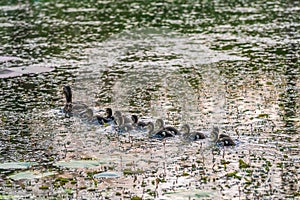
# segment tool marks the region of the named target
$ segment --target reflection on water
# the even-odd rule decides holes
[[[30,71],[36,66],[53,67],[53,71],[0,79],[0,163],[28,161],[39,163],[31,168],[41,172],[49,170],[57,171],[59,175],[32,181],[14,182],[7,177],[13,170],[1,169],[0,198],[51,196],[59,198],[131,198],[135,196],[152,199],[159,198],[173,198],[170,192],[174,192],[178,198],[186,199],[186,191],[190,192],[193,198],[237,199],[270,198],[293,198],[299,196],[299,78],[299,3],[295,1],[284,2],[278,1],[209,1],[197,3],[193,1],[141,2],[127,0],[122,2],[102,1],[98,2],[44,1],[0,3],[0,74],[21,67]],[[178,126],[188,122],[193,129],[210,130],[214,124],[239,142],[235,148],[216,147],[209,140],[188,144],[177,138],[162,142],[148,139],[145,133],[132,133],[128,135],[116,135],[110,127],[101,127],[79,118],[65,118],[60,110],[64,103],[61,87],[65,84],[70,84],[74,91],[74,100],[82,101],[94,109],[109,107],[128,113],[137,113],[147,121],[163,118],[167,124]],[[91,158],[105,162],[99,167],[82,170],[76,170],[56,167],[55,163],[59,161],[87,159]],[[106,171],[124,172],[124,176],[114,179],[91,179],[90,175]]]

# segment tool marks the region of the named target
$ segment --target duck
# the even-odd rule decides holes
[[[150,138],[153,138],[162,139],[170,137],[174,137],[174,135],[172,133],[165,129],[159,128],[161,129],[155,130],[154,122],[153,124],[153,122],[148,122],[146,126],[146,127],[148,130],[148,134]]]
[[[101,116],[97,115],[96,117],[98,121],[99,124],[102,125],[109,123],[111,123],[115,121],[115,118],[112,113],[113,113],[112,109],[110,108],[106,108],[105,110],[106,116],[102,117],[104,116]]]
[[[70,86],[69,85],[65,85],[64,87],[63,85],[63,92],[65,96],[66,102],[62,112],[64,112],[66,117],[70,117],[74,115],[82,116],[86,118],[92,118],[93,116],[93,110],[90,108],[85,104],[81,102],[73,102],[72,97],[72,90]]]
[[[159,119],[156,120],[155,124],[158,128],[159,129],[170,132],[171,134],[176,135],[180,135],[180,133],[176,128],[171,126],[166,126],[166,128],[163,120],[159,118]]]
[[[123,118],[124,124],[133,123],[133,120],[130,118],[124,115],[123,115],[121,111],[115,111],[114,114],[115,117],[120,116],[124,117]]]
[[[204,134],[201,132],[190,132],[190,126],[188,124],[184,124],[181,128],[181,133],[182,131],[183,137],[184,139],[192,141],[196,141],[201,139],[205,139],[206,138]]]
[[[124,117],[122,116],[118,116],[120,115],[116,116],[115,117],[115,124],[116,122],[118,132],[129,132],[133,130],[134,130],[134,128],[131,123],[125,123]]]
[[[214,126],[212,131],[212,135],[213,141],[219,144],[222,144],[224,146],[234,146],[236,145],[232,138],[228,135],[221,133],[220,135],[219,130],[219,128]]]
[[[133,126],[137,128],[138,129],[142,129],[146,127],[147,125],[148,124],[142,121],[139,121],[139,120],[137,115],[131,115],[131,118]]]

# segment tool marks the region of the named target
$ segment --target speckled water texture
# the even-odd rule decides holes
[[[0,3],[0,184],[0,199],[173,199],[298,199],[300,195],[299,108],[300,103],[299,96],[300,6],[298,1],[261,0],[255,1],[196,1],[192,0],[144,1],[42,1],[13,1]],[[237,145],[233,147],[224,147],[214,144],[209,138],[200,141],[188,142],[179,137],[163,140],[149,139],[146,132],[115,133],[112,126],[102,126],[80,117],[65,118],[61,110],[65,102],[62,92],[62,85],[70,85],[73,90],[74,101],[83,101],[95,111],[109,107],[128,115],[137,114],[144,121],[154,121],[158,118],[164,119],[166,124],[178,127],[188,122],[193,130],[201,129],[208,137],[213,126],[218,126],[222,132],[231,136]]]

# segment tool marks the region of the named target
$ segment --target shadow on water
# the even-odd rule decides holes
[[[187,1],[126,1],[79,2],[73,1],[41,1],[0,3],[0,155],[0,199],[28,198],[115,199],[159,199],[272,199],[276,198],[293,199],[299,197],[299,29],[299,3],[295,1],[207,1],[203,2]],[[75,101],[82,101],[95,111],[109,106],[126,114],[136,113],[148,122],[162,117],[167,124],[178,127],[188,122],[193,130],[200,129],[208,136],[212,126],[218,126],[222,132],[231,136],[238,144],[234,147],[219,147],[208,139],[189,143],[178,137],[164,141],[150,140],[144,132],[131,132],[127,134],[117,134],[111,126],[101,126],[79,117],[66,118],[61,111],[65,101],[61,89],[64,84],[72,85]],[[44,73],[36,73],[34,65],[52,68]],[[15,72],[21,68],[25,70],[7,77],[10,72]]]

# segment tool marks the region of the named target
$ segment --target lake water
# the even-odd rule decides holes
[[[11,1],[0,4],[0,191],[0,199],[136,199],[140,198],[147,199],[297,199],[300,195],[300,135],[299,61],[300,45],[300,3],[296,1],[265,0],[251,1],[195,1],[191,0],[145,1],[47,1]],[[187,143],[176,137],[165,141],[150,140],[145,133],[115,134],[110,126],[105,127],[89,122],[82,118],[65,118],[61,111],[65,101],[62,91],[62,85],[70,85],[74,93],[74,100],[81,101],[95,110],[111,107],[129,115],[135,113],[147,121],[163,118],[167,124],[178,127],[188,122],[193,130],[200,129],[208,135],[213,126],[218,126],[222,132],[230,135],[238,144],[234,147],[221,147],[208,140]],[[33,178],[27,174],[18,180],[13,175],[24,172],[32,173]],[[70,166],[60,164],[72,160],[77,162]]]

